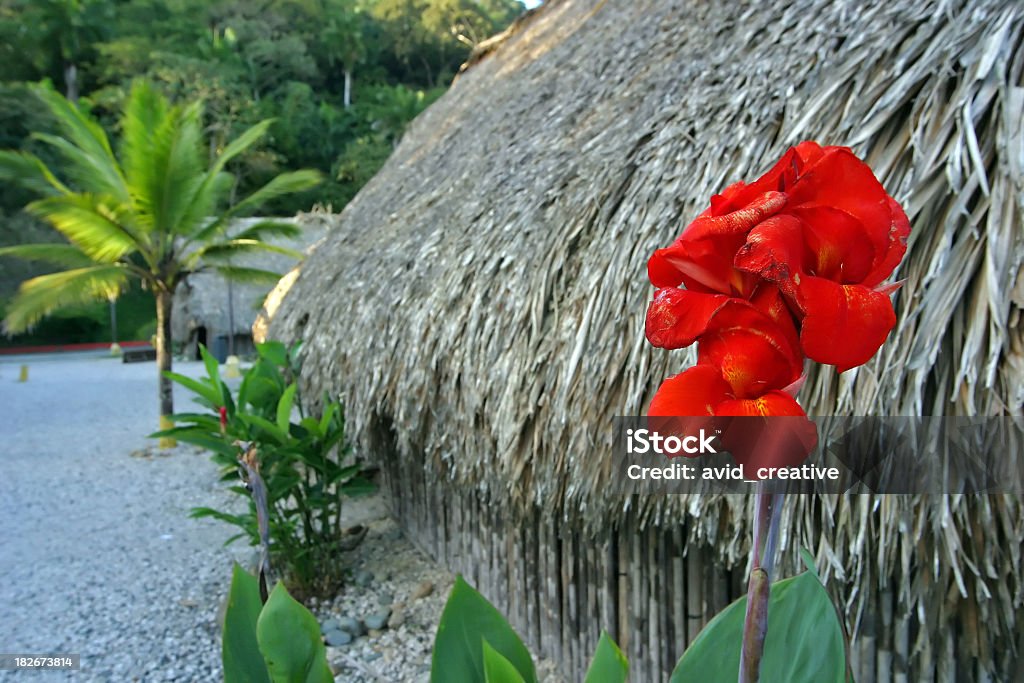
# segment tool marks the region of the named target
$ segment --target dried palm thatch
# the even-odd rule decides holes
[[[814,372],[800,396],[810,414],[1020,414],[1024,399],[1024,230],[1024,6],[1008,0],[950,1],[719,3],[649,0],[549,1],[457,79],[450,92],[417,119],[383,170],[331,224],[328,238],[270,298],[272,337],[306,339],[305,382],[341,394],[348,403],[353,433],[383,461],[411,528],[439,513],[443,531],[426,530],[449,560],[483,542],[483,557],[507,557],[510,575],[487,563],[478,580],[524,624],[543,651],[564,657],[573,670],[602,620],[630,643],[640,681],[662,677],[698,622],[732,594],[727,572],[742,573],[750,535],[747,499],[723,496],[624,499],[606,496],[612,416],[641,413],[660,380],[694,359],[651,349],[643,338],[647,256],[670,241],[718,188],[759,174],[790,145],[804,138],[854,147],[907,210],[914,228],[895,301],[899,322],[889,342],[870,364],[839,377],[829,368]],[[857,680],[1007,680],[1016,675],[1024,640],[1024,582],[1019,571],[1024,514],[1018,497],[847,497],[799,498],[788,509],[788,570],[800,545],[811,546],[855,633]],[[557,543],[558,553],[545,558],[545,540]],[[551,623],[573,621],[550,639]]]

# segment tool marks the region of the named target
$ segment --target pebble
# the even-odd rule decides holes
[[[339,620],[335,619],[326,619],[321,625],[321,632],[325,634],[331,631],[340,629],[341,627]]]
[[[383,592],[378,595],[378,601],[381,606],[390,606],[394,603],[395,599],[393,594],[389,592]]]
[[[393,610],[387,622],[387,626],[391,629],[396,629],[405,623],[405,612],[404,605],[398,604]]]
[[[352,634],[338,629],[329,631],[325,635],[325,640],[327,644],[333,647],[337,647],[350,644],[353,640]]]
[[[431,595],[434,590],[434,584],[428,580],[424,580],[418,584],[416,588],[410,596],[410,601],[417,600]]]
[[[337,623],[339,629],[357,637],[365,633],[365,628],[360,620],[345,616],[338,619],[336,623]]]
[[[391,613],[391,609],[386,609],[371,614],[364,618],[364,621],[368,629],[372,630],[381,631],[387,626]]]
[[[354,582],[358,587],[367,587],[371,585],[374,579],[374,574],[368,570],[360,569],[355,573]]]

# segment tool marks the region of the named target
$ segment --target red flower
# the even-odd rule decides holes
[[[651,281],[658,289],[647,322],[649,340],[658,347],[679,348],[695,340],[725,296],[750,299],[765,281],[776,284],[799,319],[802,351],[813,360],[835,365],[842,371],[866,362],[877,350],[896,322],[887,289],[877,286],[890,275],[904,254],[910,225],[900,206],[888,196],[869,168],[844,147],[823,147],[806,141],[788,151],[770,171],[751,184],[736,183],[711,199],[711,206],[685,229],[672,246],[656,251],[647,265]],[[666,325],[669,308],[682,323],[678,327]],[[685,297],[664,290],[685,285]]]
[[[219,408],[219,413],[220,427],[222,434],[226,432],[227,422],[227,409],[224,405]]]
[[[733,448],[738,462],[754,457],[752,444],[766,440],[774,445],[756,461],[800,462],[816,443],[815,429],[793,397],[802,380],[803,357],[837,366],[840,372],[864,363],[874,355],[896,322],[889,296],[895,285],[882,285],[903,257],[910,228],[906,215],[884,189],[868,167],[848,149],[805,142],[789,150],[771,170],[750,184],[736,183],[711,199],[710,207],[695,219],[671,246],[656,251],[648,262],[648,275],[657,290],[647,312],[646,336],[653,345],[671,350],[698,343],[698,365],[664,381],[653,398],[648,416],[697,416],[703,419],[725,416],[787,416],[798,420],[782,431],[748,425],[723,430],[721,439]]]

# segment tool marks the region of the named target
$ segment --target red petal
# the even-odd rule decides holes
[[[781,391],[771,391],[757,398],[738,400],[726,400],[717,405],[714,412],[715,416],[805,416],[806,414],[797,402],[789,395]]]
[[[794,314],[778,286],[768,282],[761,282],[750,301],[752,306],[769,317],[778,327],[789,343],[790,347],[795,350],[800,349],[799,332]]]
[[[794,277],[803,272],[807,254],[801,221],[791,215],[786,214],[771,217],[760,224],[747,235],[746,243],[737,251],[734,262],[737,269],[755,274],[767,280],[778,283],[783,292],[790,293],[794,285]]]
[[[747,411],[725,423],[715,421],[716,425],[721,424],[719,437],[724,449],[728,451],[736,462],[744,466],[744,475],[749,478],[758,478],[758,469],[764,467],[790,467],[799,466],[813,450],[818,443],[817,427],[790,398],[787,402],[785,395],[773,394],[755,401],[733,402],[729,403],[759,404],[755,407],[737,406],[737,414]]]
[[[889,204],[892,220],[885,249],[876,260],[877,264],[863,279],[862,284],[868,287],[873,287],[889,277],[905,254],[907,241],[911,228],[908,218],[900,205],[890,197]]]
[[[886,295],[860,285],[841,285],[818,277],[806,277],[801,281],[798,291],[798,300],[805,313],[802,325],[801,340],[804,351],[808,357],[818,362],[835,365],[840,372],[864,364],[875,354],[895,324],[896,320],[892,304]]]
[[[729,383],[732,394],[738,398],[750,398],[787,386],[801,374],[803,359],[797,347],[792,346],[786,334],[769,318],[746,302],[734,299],[725,303],[715,314],[699,342],[698,362],[720,367],[721,376]]]
[[[845,212],[861,223],[869,240],[875,248],[875,253],[881,255],[887,250],[890,229],[893,224],[893,215],[889,206],[890,198],[869,167],[846,148],[828,147],[820,158],[808,167],[793,187],[788,190],[791,208],[820,206],[829,207]]]
[[[812,262],[807,269],[810,274],[844,283],[860,283],[871,268],[875,254],[875,250],[863,227],[853,216],[835,208],[824,206],[812,206],[792,209],[790,213],[803,221],[805,242],[812,256]]]
[[[748,204],[729,213],[714,216],[703,215],[694,220],[683,232],[683,236],[691,241],[719,235],[729,235],[745,233],[766,218],[776,213],[786,206],[787,200],[785,194],[775,191],[770,191],[752,199]]]
[[[682,284],[689,290],[697,292],[746,295],[753,288],[753,280],[733,267],[733,256],[743,242],[742,236],[699,240],[679,239],[669,247],[657,250],[648,262],[648,276],[655,287],[676,287]]]
[[[655,394],[647,413],[650,416],[701,416],[713,414],[715,406],[728,398],[729,386],[723,379],[718,369],[708,365],[697,365],[664,381]]]
[[[645,330],[648,341],[656,347],[671,349],[683,348],[690,345],[705,331],[712,316],[730,298],[720,294],[710,294],[679,289],[674,287],[665,287],[656,292],[647,312]]]

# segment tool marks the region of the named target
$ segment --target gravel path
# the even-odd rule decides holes
[[[189,508],[226,500],[225,492],[217,485],[216,469],[205,456],[184,446],[163,456],[146,451],[154,442],[145,438],[157,425],[156,373],[154,363],[123,364],[117,359],[95,356],[0,359],[0,643],[0,652],[81,654],[81,672],[36,672],[32,680],[121,681],[214,681],[220,678],[217,613],[226,590],[232,559],[245,548],[223,548],[231,530],[213,521],[188,519]],[[202,372],[199,363],[178,363],[175,369],[195,376]],[[17,383],[19,364],[29,363],[29,382]],[[22,672],[0,672],[0,680],[26,680]],[[178,393],[177,408],[184,408],[184,393]]]
[[[254,552],[242,543],[224,547],[234,528],[209,519],[191,520],[187,513],[195,505],[242,511],[245,502],[225,490],[206,454],[184,445],[162,454],[146,436],[157,424],[156,376],[154,363],[125,364],[100,354],[16,358],[0,356],[0,654],[81,654],[81,671],[0,672],[0,681],[172,681],[198,683],[221,681],[219,619],[234,560],[251,565]],[[348,683],[424,683],[429,680],[430,652],[439,617],[455,576],[426,559],[408,543],[388,515],[384,499],[378,495],[345,504],[346,524],[366,524],[370,533],[349,559],[353,580],[338,597],[310,604],[322,624],[347,618],[361,622],[383,612],[389,625],[362,634],[346,645],[327,649],[336,680]],[[203,375],[202,363],[177,362],[174,370],[195,377]],[[537,670],[544,683],[564,683],[543,660]],[[176,408],[187,411],[188,392],[176,389]],[[20,364],[29,364],[29,382],[17,382]]]

